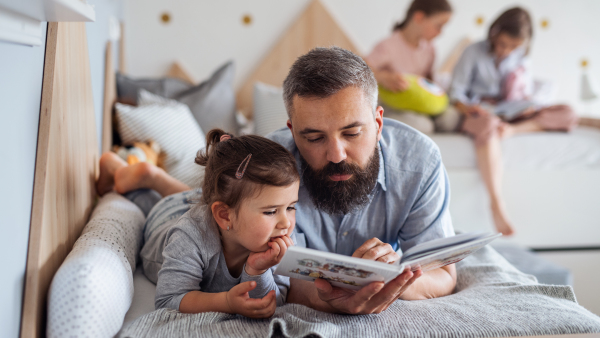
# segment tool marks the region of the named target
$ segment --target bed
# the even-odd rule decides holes
[[[376,335],[461,336],[465,337],[600,333],[600,318],[579,306],[571,287],[541,285],[531,276],[521,273],[489,247],[459,264],[459,284],[453,296],[420,302],[399,302],[385,314],[355,317],[320,313],[299,305],[290,304],[278,309],[273,319],[255,320],[215,313],[184,315],[171,311],[153,311],[154,287],[142,274],[137,259],[141,242],[143,214],[127,200],[113,192],[98,200],[95,196],[94,182],[97,175],[98,150],[85,43],[85,26],[81,24],[50,23],[43,84],[42,107],[36,164],[31,232],[28,257],[24,309],[21,335],[25,337],[79,335],[102,336],[180,336],[185,333],[194,336],[355,336]],[[112,142],[112,106],[116,99],[113,74],[106,73],[102,149],[109,149]],[[307,12],[325,10],[320,3],[314,2]],[[413,313],[419,313],[404,322],[397,320]],[[106,62],[111,64],[111,52],[106,52]],[[334,45],[337,39],[333,38],[328,41]]]

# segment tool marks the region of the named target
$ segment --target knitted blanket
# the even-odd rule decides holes
[[[183,314],[176,311],[161,309],[140,317],[120,332],[119,337],[400,337],[490,337],[584,333],[600,332],[600,318],[578,305],[571,286],[555,286],[538,284],[535,277],[521,273],[511,265],[493,249],[487,246],[457,264],[458,279],[455,292],[450,296],[420,301],[397,301],[381,314],[354,316],[323,313],[301,305],[291,304],[279,307],[271,319],[257,320],[221,313]]]

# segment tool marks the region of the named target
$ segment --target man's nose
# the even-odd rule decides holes
[[[333,139],[328,143],[327,154],[327,160],[334,163],[339,163],[346,159],[347,155],[344,147],[344,143],[339,140],[335,139]]]

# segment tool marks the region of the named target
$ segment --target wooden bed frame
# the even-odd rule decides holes
[[[47,294],[53,276],[71,249],[86,223],[96,202],[95,182],[98,172],[97,166],[99,157],[86,34],[85,23],[48,23],[35,175],[24,299],[21,327],[21,337],[45,337]],[[336,39],[329,40],[320,37],[314,40],[303,40],[302,47],[293,46],[282,40],[248,80],[237,95],[245,99],[244,104],[250,104],[251,91],[254,81],[259,80],[271,84],[280,85],[289,67],[296,57],[313,47],[322,45],[322,41],[330,41],[327,45],[335,43]],[[117,97],[112,47],[110,41],[106,47],[102,144],[102,151],[108,151],[112,144],[112,110]],[[312,16],[312,20],[322,17],[324,8],[318,1],[313,1],[298,22],[285,34],[296,36],[306,34],[300,31],[307,23],[305,16]],[[121,41],[120,52],[120,70],[124,71],[124,49]],[[284,60],[275,67],[267,67],[271,62],[279,62],[278,55]],[[598,335],[570,335],[565,337],[590,337]],[[328,34],[313,27],[307,31]],[[269,69],[273,69],[274,73],[270,75]],[[332,28],[328,32],[337,31]]]

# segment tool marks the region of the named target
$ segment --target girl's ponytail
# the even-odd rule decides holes
[[[215,150],[217,143],[221,142],[222,135],[227,135],[232,138],[232,135],[220,129],[212,129],[206,136],[206,146],[204,151],[202,150],[199,151],[195,159],[195,163],[202,166],[206,166],[211,153]]]

